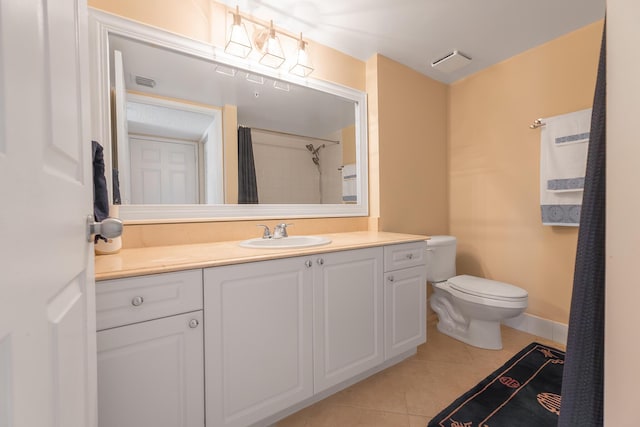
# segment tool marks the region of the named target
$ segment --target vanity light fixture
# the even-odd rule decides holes
[[[242,22],[241,16],[239,12],[239,8],[237,5],[236,11],[233,15],[233,24],[231,27],[229,40],[226,45],[224,51],[238,57],[246,58],[252,50],[252,46],[245,26]]]
[[[290,72],[301,77],[306,77],[314,70],[308,50],[308,43],[304,41],[302,37],[302,33],[300,33],[300,37],[298,41],[298,49],[296,55],[296,61],[292,67],[290,68]]]
[[[274,81],[273,87],[276,89],[288,92],[290,91],[290,86],[288,83],[276,80],[277,81]]]
[[[272,68],[279,68],[284,63],[285,59],[284,53],[279,39],[273,26],[273,21],[270,21],[270,25],[268,29],[263,29],[257,32],[255,36],[254,42],[258,51],[262,53],[262,56],[259,62]]]
[[[237,71],[235,68],[227,66],[220,64],[216,64],[215,67],[215,71],[219,73],[230,77],[234,77],[235,76]]]
[[[269,26],[246,15],[241,15],[237,5],[235,11],[229,11],[233,16],[233,24],[229,33],[229,38],[224,50],[228,53],[238,57],[247,58],[253,47],[260,53],[259,63],[275,69],[279,68],[285,63],[286,57],[279,36],[284,36],[296,41],[297,48],[294,60],[289,63],[293,64],[289,69],[290,73],[302,77],[306,77],[314,70],[309,53],[308,44],[302,38],[302,32],[298,37],[283,31],[276,30],[271,19]],[[251,22],[256,27],[253,38],[253,45],[249,40],[248,34],[242,20]]]
[[[246,80],[253,83],[260,84],[260,85],[264,84],[264,77],[260,75],[249,73],[247,73],[246,78]]]

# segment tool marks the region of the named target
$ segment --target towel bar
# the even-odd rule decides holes
[[[536,129],[538,128],[546,125],[546,123],[542,122],[542,120],[543,119],[539,118],[535,120],[534,120],[532,124],[529,126],[531,130],[532,129]]]

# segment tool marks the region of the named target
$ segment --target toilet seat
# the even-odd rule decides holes
[[[450,290],[455,292],[460,298],[476,300],[478,299],[487,300],[492,300],[510,302],[526,302],[528,299],[528,294],[525,290],[513,285],[488,279],[466,275],[460,275],[447,280]]]

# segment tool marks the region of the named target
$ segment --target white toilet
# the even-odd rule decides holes
[[[468,275],[456,276],[456,238],[452,236],[433,236],[427,242],[427,280],[432,283],[434,291],[430,301],[431,308],[439,315],[437,327],[440,332],[471,345],[482,348],[497,350],[502,348],[500,325],[502,320],[518,316],[528,307],[528,293],[523,289],[509,284]]]

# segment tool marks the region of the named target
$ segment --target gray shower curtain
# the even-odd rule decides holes
[[[257,182],[256,177],[254,157],[252,144],[251,129],[240,126],[238,129],[238,204],[258,204],[258,199]]]
[[[590,138],[579,232],[570,316],[567,347],[562,387],[562,399],[558,427],[594,427],[603,425],[604,341],[605,256],[605,205],[606,115],[606,25],[603,35],[591,123]]]

